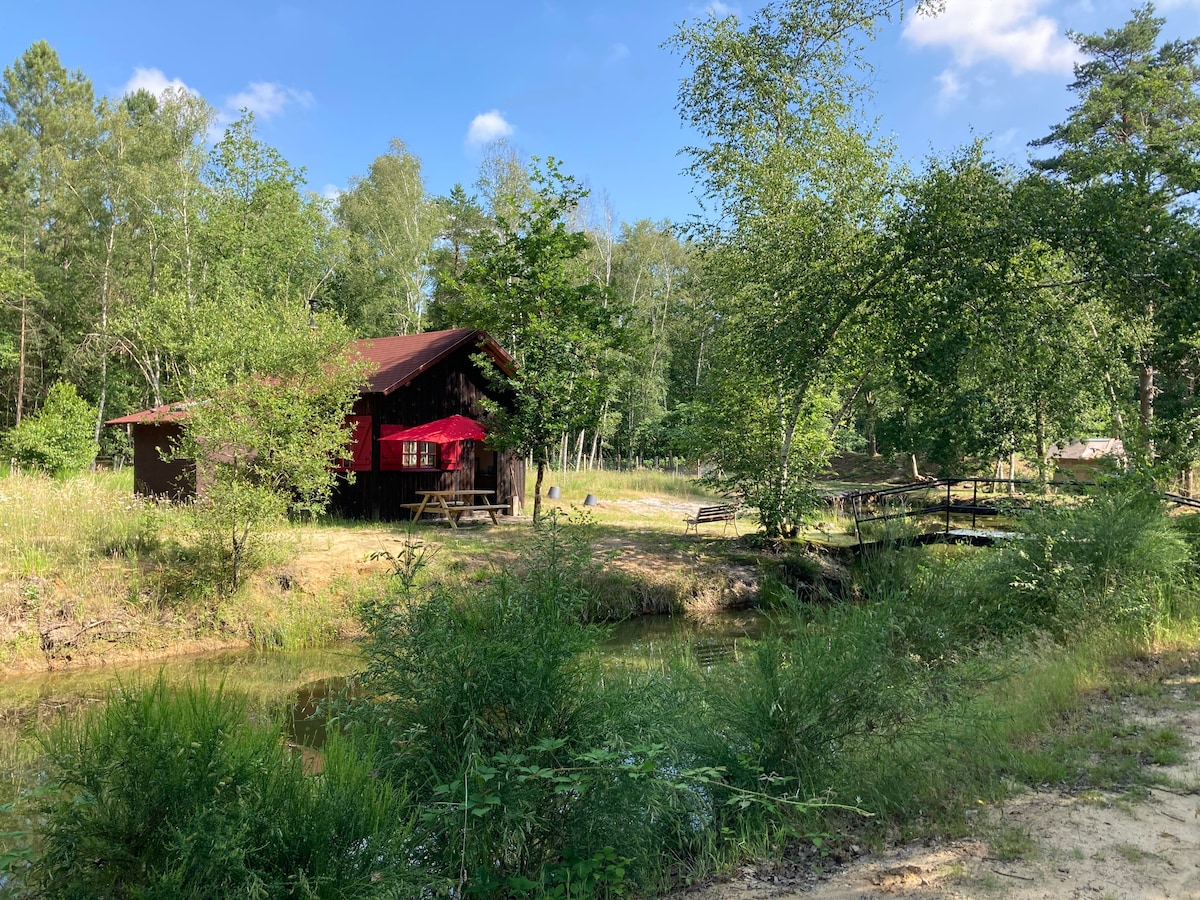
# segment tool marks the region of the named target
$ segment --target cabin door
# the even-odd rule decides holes
[[[491,449],[485,447],[480,443],[476,443],[475,450],[475,469],[474,484],[476,489],[496,491],[498,487],[497,472],[497,454]],[[497,497],[492,502],[502,502],[501,498]]]

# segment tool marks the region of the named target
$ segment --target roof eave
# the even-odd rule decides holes
[[[389,385],[381,390],[366,390],[361,393],[386,396],[410,383],[417,377],[467,344],[473,342],[488,354],[500,370],[510,377],[516,372],[515,362],[491,336],[479,329],[467,333],[459,340],[448,346],[445,350],[416,369],[405,378]]]

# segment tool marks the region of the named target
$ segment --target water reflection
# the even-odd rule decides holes
[[[228,692],[247,696],[253,709],[271,712],[290,709],[295,691],[320,680],[354,671],[362,662],[354,645],[342,644],[318,649],[267,652],[244,650],[178,657],[149,663],[124,664],[97,668],[23,674],[0,679],[0,741],[8,742],[51,725],[65,715],[101,702],[116,688],[132,688],[149,683],[161,675],[169,685],[205,680],[213,689],[222,683]]]
[[[205,679],[212,688],[223,683],[227,692],[248,695],[253,709],[282,716],[287,739],[300,746],[319,748],[324,742],[325,723],[322,712],[325,702],[343,689],[350,674],[362,665],[362,657],[352,644],[299,651],[227,651],[147,663],[13,676],[0,680],[0,741],[7,742],[49,726],[65,714],[102,702],[112,689],[141,685],[161,675],[170,685]],[[606,665],[636,669],[659,668],[684,651],[706,667],[733,655],[763,634],[768,619],[753,611],[722,611],[686,616],[648,616],[618,624],[600,650]]]
[[[303,686],[297,691],[285,722],[289,740],[302,747],[318,749],[324,747],[326,731],[326,710],[328,701],[343,692],[349,680],[347,675],[319,680]]]
[[[618,624],[602,650],[606,657],[623,665],[636,667],[655,666],[678,655],[682,648],[702,665],[709,666],[729,656],[736,657],[741,647],[762,637],[769,620],[762,614],[752,610],[719,611],[681,616],[648,616]]]
[[[761,637],[769,620],[759,612],[743,611],[719,611],[698,615],[676,616],[647,616],[619,623],[599,650],[606,666],[637,669],[659,668],[682,653],[687,653],[700,665],[709,666],[736,655],[744,647]],[[325,709],[328,700],[343,691],[348,681],[346,676],[321,679],[305,685],[296,692],[294,703],[285,718],[288,739],[298,745],[310,748],[321,748],[325,738]]]

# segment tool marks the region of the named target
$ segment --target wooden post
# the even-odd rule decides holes
[[[948,538],[950,530],[950,520],[951,494],[952,482],[947,479],[946,486],[946,499],[945,522],[945,533]]]
[[[370,517],[375,521],[379,521],[381,517],[381,498],[382,494],[381,473],[381,446],[380,403],[377,395],[371,394],[369,408],[371,415],[371,448],[372,452],[371,463],[371,477],[369,494],[367,500],[367,504]]]
[[[977,498],[978,492],[978,481],[976,478],[973,482],[972,516],[972,529],[976,529],[976,519],[978,502]]]

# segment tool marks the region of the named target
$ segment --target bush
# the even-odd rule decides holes
[[[566,526],[551,512],[537,533],[537,544],[524,572],[505,572],[476,596],[465,597],[440,584],[428,595],[375,604],[364,611],[368,665],[357,681],[353,701],[340,704],[341,721],[384,752],[376,759],[379,770],[411,791],[420,828],[411,853],[436,878],[456,880],[462,893],[477,896],[581,896],[614,892],[638,877],[637,867],[658,869],[667,808],[676,791],[651,776],[660,762],[661,748],[627,745],[609,726],[614,724],[594,650],[605,631],[581,621],[591,601],[586,585],[590,553],[583,534]]]
[[[1149,480],[1136,474],[1107,480],[1075,505],[1059,504],[1034,509],[1022,522],[1026,535],[1005,551],[997,564],[1011,591],[1012,601],[1019,604],[1030,624],[1045,627],[1060,635],[1109,622],[1149,623],[1161,614],[1165,597],[1185,584],[1189,557],[1188,545],[1165,514],[1161,495]]]
[[[301,760],[289,754],[274,723],[249,721],[244,703],[201,685],[177,691],[168,690],[161,678],[145,692],[116,692],[101,711],[58,727],[44,743],[55,788],[45,806],[41,854],[32,870],[36,886],[46,898],[120,897],[223,898],[232,896],[279,897],[343,897],[392,896],[407,876],[406,860],[400,853],[400,794],[378,779],[335,738],[324,750],[322,775],[306,777]]]
[[[80,471],[90,466],[99,449],[93,438],[97,411],[79,397],[74,386],[67,382],[59,381],[52,385],[42,408],[37,415],[24,420],[6,436],[5,444],[8,454],[24,468],[38,469],[55,477]]]
[[[835,607],[815,610],[811,621],[783,621],[742,659],[710,670],[705,691],[709,716],[703,726],[709,737],[700,747],[709,764],[726,767],[734,784],[747,788],[770,785],[774,794],[805,800],[821,795],[831,785],[846,747],[866,737],[886,739],[911,718],[923,701],[918,673],[890,648],[891,624],[885,610],[860,607]]]

